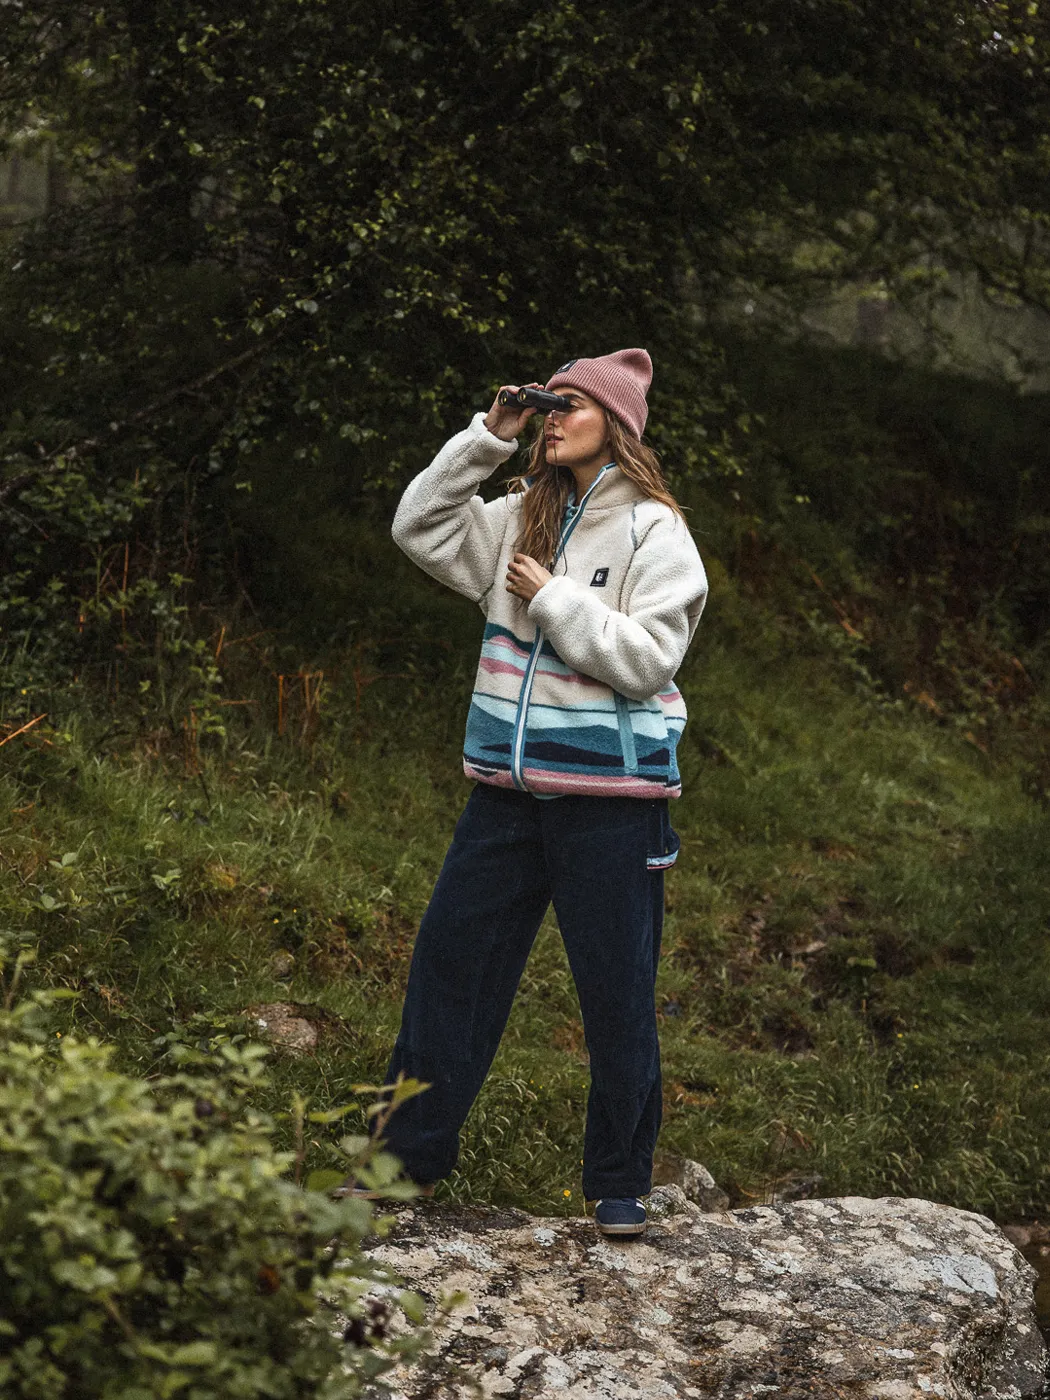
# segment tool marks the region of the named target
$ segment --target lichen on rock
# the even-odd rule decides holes
[[[540,1219],[520,1212],[416,1202],[401,1210],[390,1236],[371,1245],[371,1254],[429,1299],[461,1289],[467,1298],[439,1328],[431,1358],[386,1378],[398,1400],[420,1395],[505,1397],[509,1400],[554,1396],[569,1400],[665,1400],[672,1396],[735,1400],[766,1395],[803,1400],[1039,1400],[1047,1394],[1047,1357],[1033,1313],[1031,1268],[993,1222],[979,1215],[919,1200],[840,1198],[706,1214],[676,1185],[654,1189],[648,1233],[638,1242],[603,1239],[590,1219]]]

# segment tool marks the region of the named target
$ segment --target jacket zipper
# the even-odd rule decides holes
[[[543,632],[538,627],[523,680],[515,720],[511,756],[511,775],[515,786],[522,791],[528,791],[523,777],[522,766],[526,730],[527,713],[532,685],[543,642]],[[572,519],[563,526],[551,569],[557,564],[571,535],[582,515],[587,501],[601,478],[616,464],[610,463],[603,467],[581,500]]]

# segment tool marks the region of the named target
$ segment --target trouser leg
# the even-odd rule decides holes
[[[651,1188],[652,1164],[662,1113],[662,1093],[654,993],[663,919],[663,873],[647,869],[646,861],[660,817],[654,802],[622,798],[564,798],[543,813],[546,851],[554,904],[580,1002],[591,1072],[584,1150],[583,1189],[586,1198],[645,1195]]]
[[[550,900],[537,803],[530,795],[477,784],[458,823],[415,944],[400,1029],[388,1069],[388,1084],[401,1072],[433,1086],[395,1111],[384,1132],[385,1141],[415,1180],[429,1183],[448,1175],[457,1163],[460,1129],[484,1081],[499,1044],[526,961]]]

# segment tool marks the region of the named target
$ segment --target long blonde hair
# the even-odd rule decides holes
[[[527,470],[507,482],[508,493],[523,493],[520,528],[515,548],[549,569],[560,537],[565,507],[575,480],[569,468],[547,460],[541,414],[535,414],[540,428],[531,446]],[[603,407],[608,433],[610,459],[648,498],[665,504],[684,520],[684,512],[665,482],[657,453],[629,434],[619,418]]]

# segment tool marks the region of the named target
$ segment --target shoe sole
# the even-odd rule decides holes
[[[627,1224],[623,1225],[604,1225],[598,1222],[598,1229],[603,1235],[620,1236],[639,1236],[645,1233],[647,1222],[640,1225]]]

